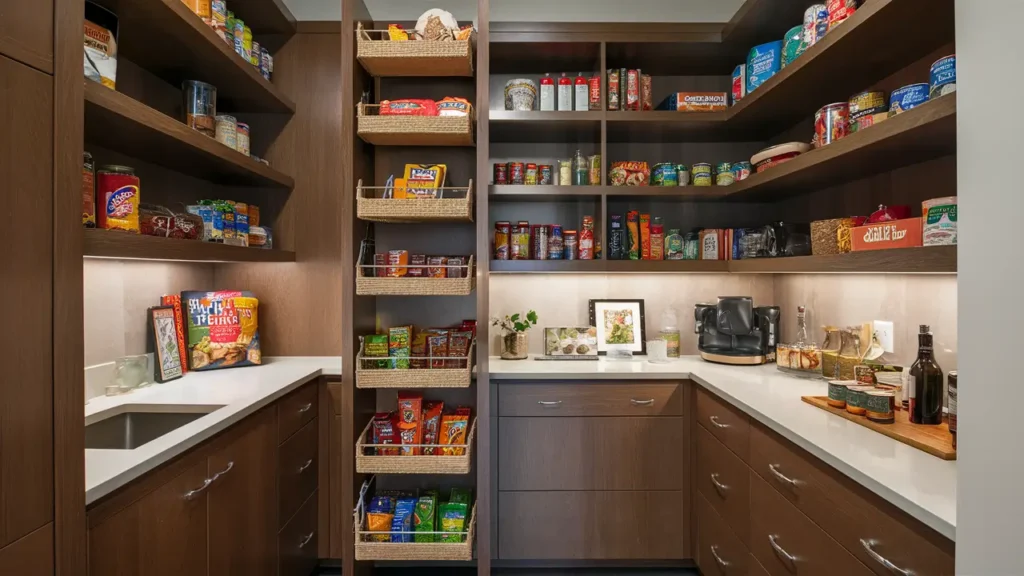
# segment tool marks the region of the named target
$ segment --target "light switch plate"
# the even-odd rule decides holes
[[[873,330],[885,352],[891,354],[895,354],[894,345],[894,323],[890,321],[879,321],[877,320],[873,322]]]

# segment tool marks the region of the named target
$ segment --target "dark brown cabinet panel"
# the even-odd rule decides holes
[[[721,400],[703,389],[697,389],[696,411],[698,423],[710,432],[716,438],[740,457],[744,462],[748,461],[749,443],[749,419],[743,412]]]
[[[697,426],[697,464],[696,485],[699,492],[705,497],[707,501],[728,524],[744,544],[749,543],[749,467],[702,427]]]
[[[278,409],[278,442],[282,443],[314,418],[318,412],[318,388],[315,381],[306,385],[286,396],[277,403]]]
[[[276,534],[278,529],[277,472],[277,441],[275,412],[271,409],[260,413],[247,422],[244,434],[209,457],[208,464],[211,477],[218,476],[209,489],[209,539],[210,543],[209,566],[210,574],[220,576],[276,576],[278,563]]]
[[[281,531],[278,538],[278,546],[280,557],[280,567],[279,576],[309,576],[316,567],[318,559],[317,505],[318,501],[315,491],[306,501],[295,515]]]
[[[313,419],[279,448],[278,462],[279,510],[279,524],[282,526],[287,523],[317,487],[318,481],[318,419]]]
[[[500,492],[498,498],[498,524],[499,558],[506,559],[606,560],[611,559],[682,559],[689,555],[683,533],[683,519],[690,513],[685,508],[685,495],[680,491],[643,492],[627,491],[608,492]]]
[[[499,490],[682,490],[688,467],[681,457],[671,457],[688,440],[682,417],[607,417],[603,418],[500,418],[498,434],[499,476]]]
[[[37,0],[23,1],[10,0],[4,2],[0,10],[0,53],[49,74],[53,73],[53,54],[54,0]],[[52,110],[48,110],[48,115],[52,115]],[[47,136],[53,132],[48,130]]]
[[[0,550],[0,574],[7,574],[21,576],[52,576],[54,572],[54,561],[53,557],[54,545],[54,535],[53,524],[50,523]]]
[[[697,510],[697,539],[696,562],[704,576],[738,576],[748,574],[748,566],[750,562],[749,552],[740,539],[736,536],[703,496],[698,494],[694,498]]]
[[[751,551],[764,568],[773,576],[789,576],[807,574],[827,574],[831,576],[869,576],[872,572],[757,475],[751,471],[751,524],[750,545]]]
[[[684,416],[683,387],[676,383],[574,383],[570,384],[506,384],[499,387],[499,415],[504,416],[562,417],[573,416]]]
[[[41,528],[54,519],[54,477],[52,317],[53,197],[53,80],[49,76],[0,55],[0,182],[3,206],[4,238],[12,242],[0,252],[0,314],[7,328],[0,331],[0,349],[9,351],[0,381],[0,549]],[[5,2],[0,11],[0,50],[6,51],[13,34],[32,34],[36,2]],[[52,12],[52,7],[37,7],[43,15]],[[46,20],[47,32],[53,21]]]
[[[89,536],[89,571],[91,576],[179,576],[185,574],[196,576],[209,574],[207,569],[208,543],[207,537],[208,489],[202,490],[208,477],[206,461],[202,461],[91,529]]]

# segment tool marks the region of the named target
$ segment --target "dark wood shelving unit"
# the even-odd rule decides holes
[[[729,262],[729,271],[733,273],[769,273],[774,274],[809,273],[938,274],[957,274],[957,247],[953,245],[855,252],[835,255],[739,260]]]
[[[495,202],[556,202],[590,198],[595,199],[604,194],[607,187],[603,186],[572,186],[550,185],[490,185],[489,190],[490,199]]]
[[[607,123],[607,139],[609,143],[650,142],[668,143],[729,141],[743,136],[742,132],[732,128],[729,122],[730,111],[711,112],[644,111],[636,112],[608,111],[606,115]]]
[[[84,256],[108,258],[221,263],[238,262],[296,262],[295,252],[279,250],[232,246],[216,243],[134,234],[113,230],[84,229]]]
[[[601,124],[606,113],[598,111],[503,111],[491,110],[489,114],[490,142],[599,142],[601,137]]]
[[[217,89],[218,112],[280,113],[294,114],[295,104],[270,82],[262,77],[257,68],[245,61],[206,24],[179,0],[99,0],[100,4],[117,14],[119,21],[118,53],[174,86],[180,86],[184,80],[197,80],[213,84]],[[273,11],[280,11],[280,0],[258,0],[245,4],[246,12],[253,21],[267,26],[268,36],[279,33],[286,15],[272,16]],[[259,27],[253,27],[255,39],[260,42]]]
[[[93,82],[85,82],[85,136],[88,141],[179,172],[220,184],[291,189],[294,185],[294,179],[189,128],[184,124],[125,95]]]
[[[681,260],[677,261],[625,260],[490,260],[490,271],[495,274],[508,273],[671,273],[728,273],[728,262],[724,261]]]

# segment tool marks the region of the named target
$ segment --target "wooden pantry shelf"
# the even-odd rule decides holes
[[[517,185],[490,185],[489,190],[489,197],[492,202],[557,202],[581,200],[593,200],[598,198],[605,192],[607,187],[603,186]]]
[[[293,262],[297,259],[295,253],[290,251],[231,246],[215,243],[134,234],[112,230],[84,229],[84,256],[105,258],[174,261],[209,262]]]
[[[733,273],[866,273],[885,274],[889,273],[910,274],[957,274],[957,246],[936,246],[856,252],[835,255],[782,258],[769,258],[729,261],[729,271]]]
[[[185,80],[197,80],[213,84],[217,89],[218,112],[236,112],[295,113],[295,104],[270,82],[263,78],[256,67],[245,61],[206,24],[179,0],[99,0],[99,4],[113,11],[119,18],[118,54],[124,58],[177,87]],[[279,5],[280,0],[257,0],[246,4],[247,12],[260,13],[259,6]],[[257,41],[261,40],[257,27],[253,28]],[[269,17],[269,22],[280,18]]]
[[[683,260],[671,261],[631,260],[491,260],[489,271],[496,274],[507,273],[724,273],[728,271],[728,262],[724,261]]]
[[[606,113],[598,111],[502,111],[491,110],[489,114],[490,142],[566,142],[577,143],[586,142],[599,143],[601,136],[601,123]]]
[[[105,87],[95,82],[85,81],[85,141],[198,178],[225,185],[264,187],[291,189],[294,185],[292,177],[254,160],[188,127],[180,121],[165,115],[123,94]]]
[[[818,149],[814,149],[792,160],[729,186],[724,192],[726,197],[732,200],[773,199],[821,187],[835,185],[956,152],[956,93],[931,101]]]

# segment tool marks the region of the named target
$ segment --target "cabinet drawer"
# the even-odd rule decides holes
[[[317,505],[318,499],[316,491],[302,505],[298,512],[281,531],[278,536],[279,566],[279,576],[307,576],[312,574],[318,563],[317,544]]]
[[[53,548],[54,544],[54,524],[51,522],[0,550],[0,574],[6,574],[22,576],[52,576],[54,572]]]
[[[278,440],[281,444],[310,421],[317,415],[317,389],[316,380],[312,383],[306,384],[299,389],[286,396],[278,402],[278,419],[279,423]]]
[[[770,576],[768,572],[764,568],[756,559],[753,554],[750,553],[748,563],[748,576]]]
[[[611,492],[499,492],[498,529],[499,559],[607,560],[612,559],[680,559],[688,557],[682,525],[689,512],[684,509],[684,493],[680,491],[652,492],[619,491]]]
[[[279,522],[282,526],[289,521],[302,504],[318,486],[318,419],[313,419],[278,448]]]
[[[555,384],[515,384],[499,385],[499,416],[512,416],[564,417],[569,416],[684,416],[682,386],[677,383],[614,383]]]
[[[499,418],[499,490],[682,490],[687,466],[682,455],[686,437],[683,418],[610,417],[606,418]]]
[[[938,575],[954,575],[953,543],[945,539],[867,491],[827,465],[773,433],[756,424],[751,431],[751,467],[770,485],[828,533],[875,573],[886,576],[891,573],[864,545],[869,543],[873,551],[901,569],[917,574]]]
[[[703,389],[697,388],[697,421],[727,447],[734,452],[745,462],[749,461],[749,419],[743,412],[719,399]]]
[[[699,491],[745,545],[749,544],[749,467],[706,430],[697,426],[697,448],[698,454],[696,484]]]
[[[704,497],[698,494],[694,497],[697,508],[697,543],[696,560],[701,572],[704,576],[740,576],[748,574],[748,568],[750,557],[748,550],[740,540],[729,528]]]
[[[53,73],[53,56],[54,0],[6,1],[0,19],[0,53],[47,73]]]
[[[751,525],[750,542],[751,552],[765,569],[773,576],[789,576],[809,574],[827,574],[831,576],[870,576],[871,572],[860,562],[757,475],[751,472]]]

